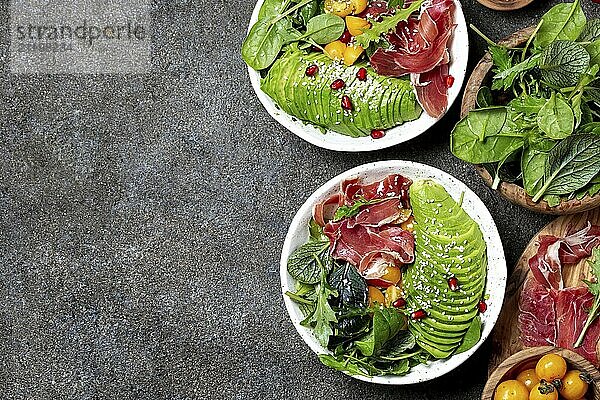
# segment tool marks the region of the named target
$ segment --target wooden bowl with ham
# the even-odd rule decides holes
[[[564,200],[559,204],[552,208],[544,199],[534,203],[531,196],[526,193],[522,186],[513,183],[505,182],[501,182],[497,189],[498,193],[513,203],[535,212],[558,215],[573,214],[593,209],[600,206],[600,193],[592,197],[587,196],[580,200],[575,198],[568,201]],[[467,82],[461,105],[461,118],[465,117],[470,111],[476,108],[477,95],[480,88],[490,81],[492,75],[490,72],[493,66],[491,55],[488,51],[476,66]],[[529,39],[535,28],[533,26],[518,31],[499,42],[499,44],[509,47],[518,47],[522,45]],[[493,184],[493,178],[483,165],[475,165],[476,170],[490,188]]]
[[[557,348],[549,346],[525,349],[511,356],[502,362],[491,374],[484,388],[482,396],[482,400],[493,400],[495,391],[498,385],[502,382],[516,378],[519,373],[527,369],[534,368],[538,360],[543,356],[547,354],[557,354],[564,358],[567,362],[567,368],[571,370],[575,369],[590,375],[593,381],[589,386],[586,399],[600,399],[600,388],[597,383],[600,383],[600,372],[587,360],[578,354],[566,349]]]

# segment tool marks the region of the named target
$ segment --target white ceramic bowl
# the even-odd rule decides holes
[[[441,118],[434,118],[423,112],[420,118],[393,128],[386,131],[386,135],[380,139],[373,139],[369,137],[354,138],[332,131],[328,131],[324,134],[317,128],[309,124],[306,124],[277,108],[275,102],[260,89],[260,74],[251,68],[248,68],[250,78],[253,88],[262,104],[270,115],[281,124],[298,136],[314,145],[331,150],[352,152],[371,151],[390,147],[409,140],[423,133],[435,124]],[[468,31],[460,1],[456,0],[455,18],[456,28],[449,45],[451,60],[449,72],[455,79],[453,86],[448,90],[448,109],[451,106],[460,93],[466,73],[469,52]],[[248,31],[258,19],[258,13],[264,0],[259,0],[256,5],[249,24]]]
[[[463,183],[445,172],[427,165],[405,161],[396,160],[366,164],[350,170],[328,181],[309,197],[294,217],[285,240],[280,261],[280,270],[282,293],[295,290],[295,280],[287,273],[287,260],[293,251],[308,240],[308,224],[312,216],[313,206],[339,190],[340,181],[352,177],[358,177],[366,183],[381,179],[390,174],[398,173],[414,180],[426,178],[433,179],[442,184],[453,198],[458,201],[464,191],[463,209],[479,224],[487,245],[488,265],[488,272],[485,294],[489,295],[487,311],[481,315],[483,323],[482,338],[475,346],[466,352],[443,359],[416,366],[406,376],[380,376],[374,377],[352,376],[360,380],[382,384],[401,385],[422,382],[436,378],[450,372],[472,356],[489,335],[497,320],[503,303],[507,274],[506,262],[500,237],[491,215],[479,197]],[[301,326],[300,322],[304,319],[299,307],[284,293],[284,301],[293,324],[302,338],[316,354],[330,353],[318,343],[311,329]]]

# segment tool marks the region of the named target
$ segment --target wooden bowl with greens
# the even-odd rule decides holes
[[[461,107],[461,120],[452,131],[451,150],[455,156],[474,165],[487,184],[513,203],[537,212],[551,214],[570,214],[600,207],[600,19],[587,20],[578,0],[573,3],[560,3],[546,13],[538,25],[518,31],[496,44],[481,34],[489,44],[489,50],[477,65],[467,83]]]

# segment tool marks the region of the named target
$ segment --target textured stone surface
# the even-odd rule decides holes
[[[209,4],[182,0],[154,2],[154,50],[152,74],[141,76],[18,76],[7,74],[7,2],[0,3],[1,106],[0,110],[0,399],[203,399],[207,398],[256,399],[478,399],[484,382],[489,346],[485,346],[469,361],[448,376],[427,384],[399,388],[376,386],[359,382],[321,366],[290,324],[279,292],[278,255],[290,220],[305,198],[326,180],[347,169],[369,161],[399,159],[419,161],[448,171],[471,186],[489,207],[501,232],[509,265],[513,264],[532,235],[551,219],[514,207],[487,189],[469,166],[455,159],[448,151],[448,131],[458,118],[456,104],[443,121],[415,141],[371,154],[341,154],[316,148],[300,140],[270,118],[252,92],[239,50],[254,3],[250,0],[238,2],[218,0]],[[495,39],[537,20],[553,2],[539,2],[524,10],[507,14],[490,11],[471,0],[464,4],[467,20]],[[483,53],[483,41],[471,34],[471,65]],[[596,7],[588,0],[583,0],[588,11]]]

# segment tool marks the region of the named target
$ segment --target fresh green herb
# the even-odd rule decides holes
[[[303,326],[313,326],[315,336],[319,342],[323,347],[327,347],[329,342],[329,338],[333,333],[331,323],[337,322],[336,316],[328,301],[330,297],[337,298],[337,292],[331,288],[327,281],[327,271],[325,267],[318,257],[315,256],[315,260],[321,270],[320,282],[316,289],[316,303],[314,313],[301,322]]]
[[[346,337],[354,335],[361,331],[368,322],[370,318],[362,311],[366,309],[368,302],[368,291],[367,284],[364,278],[360,275],[355,267],[349,263],[344,264],[346,265],[336,267],[329,277],[329,285],[338,292],[338,297],[331,303],[334,307],[341,310],[337,315],[338,322],[336,328],[336,334],[341,335]],[[352,313],[348,313],[348,310],[360,310],[360,312]]]
[[[563,195],[574,191],[588,184],[600,171],[600,141],[596,135],[592,134],[580,134],[570,136],[561,142],[549,152],[549,156],[545,165],[544,184],[532,199],[535,203],[544,195]]]
[[[581,76],[588,69],[590,61],[590,55],[583,46],[575,42],[562,40],[553,42],[543,50],[539,63],[542,78],[551,85],[558,87],[567,87],[577,85]]]
[[[391,9],[401,7],[404,5],[404,0],[391,0],[389,1],[388,2],[388,8]]]
[[[477,96],[477,100],[476,100],[478,108],[485,108],[492,107],[493,101],[492,93],[489,87],[485,86],[482,86],[478,91]]]
[[[418,10],[423,2],[423,0],[417,0],[410,4],[410,6],[404,9],[396,9],[395,15],[383,17],[381,21],[371,21],[372,25],[371,28],[364,30],[362,34],[356,36],[356,43],[365,48],[369,47],[371,42],[379,42],[382,36],[392,31],[401,21],[405,21],[414,12]]]
[[[294,279],[307,284],[317,284],[321,279],[320,259],[329,247],[329,241],[309,241],[298,248],[294,251],[288,260],[287,266],[288,272]]]
[[[600,315],[600,281],[599,283],[600,275],[600,248],[595,248],[593,251],[593,259],[590,263],[591,272],[595,279],[594,283],[590,281],[585,281],[591,294],[594,296],[594,301],[591,308],[588,312],[588,316],[580,334],[573,347],[577,348],[581,346],[585,338],[586,333],[592,324]]]
[[[368,200],[364,198],[359,198],[350,205],[344,205],[338,208],[335,213],[333,218],[334,222],[340,221],[345,218],[355,217],[360,211],[361,207],[368,205],[379,203],[388,199],[379,199],[379,198]]]

